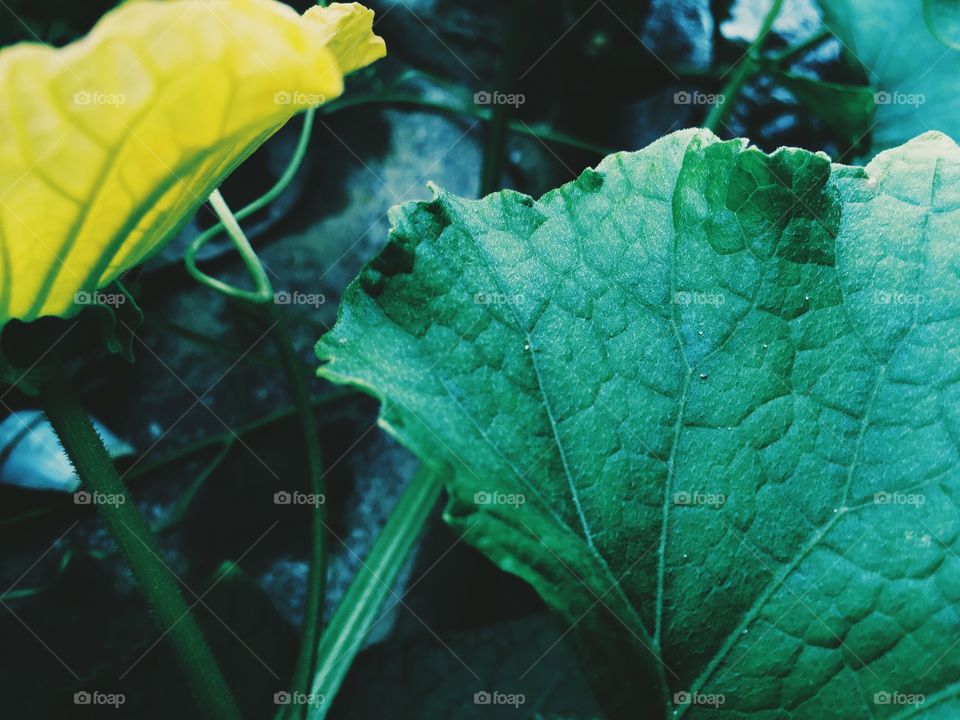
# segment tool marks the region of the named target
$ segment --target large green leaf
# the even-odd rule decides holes
[[[508,190],[474,202],[439,192],[434,201],[397,207],[388,246],[347,290],[336,327],[318,345],[323,377],[364,388],[382,399],[382,424],[421,457],[453,467],[447,519],[504,569],[525,578],[563,618],[598,697],[613,717],[712,717],[712,694],[730,717],[806,719],[908,716],[915,708],[885,703],[886,693],[925,694],[929,717],[952,717],[960,708],[960,622],[958,439],[960,435],[960,149],[944,135],[928,134],[876,158],[866,169],[832,165],[826,156],[791,148],[767,155],[743,141],[720,142],[708,131],[683,131],[635,153],[620,153],[538,201]],[[689,690],[701,704],[681,704]]]
[[[876,110],[873,129],[873,148],[875,152],[894,147],[921,133],[933,130],[944,132],[955,139],[960,138],[960,101],[955,82],[960,73],[960,5],[954,0],[819,0],[827,27],[839,38],[846,52],[863,65],[869,80],[876,90]]]

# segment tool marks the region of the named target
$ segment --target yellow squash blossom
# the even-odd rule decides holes
[[[311,8],[302,17],[287,5],[271,0],[145,0],[126,3],[103,17],[87,36],[61,49],[26,42],[0,50],[0,328],[11,318],[31,320],[44,315],[70,316],[79,310],[75,296],[101,287],[160,248],[226,175],[297,112],[340,95],[344,75],[385,55],[384,41],[372,32],[373,12],[356,3]]]

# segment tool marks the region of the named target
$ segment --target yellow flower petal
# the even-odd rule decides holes
[[[358,3],[337,3],[327,7],[316,6],[306,11],[305,17],[316,23],[327,40],[326,45],[334,54],[343,73],[347,74],[368,65],[386,55],[385,41],[373,33],[372,28],[374,12]]]
[[[0,328],[11,318],[31,320],[43,315],[69,316],[80,310],[74,296],[103,286],[159,248],[235,166],[300,110],[330,100],[343,92],[343,75],[384,55],[383,41],[372,34],[370,11],[354,4],[311,9],[304,17],[275,0],[145,0],[127,3],[105,15],[87,37],[59,50],[36,44],[20,44],[0,51]]]

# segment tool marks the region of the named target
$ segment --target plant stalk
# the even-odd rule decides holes
[[[721,92],[722,102],[713,105],[704,122],[703,126],[716,134],[734,106],[739,95],[746,83],[757,71],[761,66],[761,53],[776,19],[782,8],[785,0],[774,0],[772,7],[766,15],[758,36],[750,46],[742,59],[734,68],[728,81]]]
[[[369,554],[351,583],[320,640],[316,655],[316,668],[310,694],[319,700],[310,706],[309,720],[322,720],[328,713],[334,697],[368,634],[385,613],[381,614],[380,609],[394,585],[399,574],[437,501],[443,484],[441,473],[422,465],[397,503]]]
[[[327,116],[351,108],[369,105],[382,105],[398,107],[406,107],[450,116],[471,118],[485,122],[491,122],[491,113],[487,110],[468,106],[464,104],[445,103],[425,99],[413,93],[401,91],[392,91],[388,93],[373,93],[357,95],[335,101],[319,109]],[[546,143],[565,145],[603,156],[616,152],[615,148],[602,146],[538,125],[526,125],[521,122],[509,121],[508,126],[510,132],[536,138]]]
[[[501,188],[501,180],[506,157],[506,148],[509,132],[510,112],[507,103],[495,103],[493,109],[485,140],[482,162],[480,185],[480,197],[485,196]],[[498,85],[497,92],[510,93],[514,87],[521,48],[525,46],[520,40],[522,21],[528,11],[528,0],[516,0],[509,23],[509,31],[505,45],[506,51],[498,75]]]
[[[322,623],[326,589],[327,564],[326,531],[327,511],[325,501],[311,504],[311,552],[299,654],[296,662],[292,687],[305,694],[309,688],[320,627]],[[281,309],[274,303],[264,306],[273,326],[272,334],[289,390],[299,418],[305,442],[311,492],[316,496],[322,496],[325,491],[322,452],[313,405],[305,379],[303,366],[287,330]],[[303,717],[303,708],[291,704],[289,717]]]
[[[139,464],[123,475],[127,484],[189,459],[212,448],[221,447],[237,437],[241,438],[286,420],[297,413],[296,408],[287,408],[271,413],[228,431],[206,437],[186,444],[155,461]],[[0,533],[8,529],[64,509],[64,502],[57,501],[12,517],[0,519]],[[312,408],[317,408],[356,394],[352,389],[336,389],[322,397],[311,401]]]
[[[204,274],[196,268],[200,281],[218,291],[263,309],[300,422],[306,447],[311,492],[318,498],[325,495],[322,453],[313,405],[305,378],[305,370],[287,330],[281,307],[276,304],[272,286],[260,261],[231,210],[219,192],[215,190],[210,197],[210,202],[224,228],[240,255],[256,287],[254,292],[240,290]],[[327,568],[326,537],[326,501],[312,504],[310,561],[300,647],[292,683],[293,691],[306,693],[312,672],[314,655],[323,615]],[[310,135],[313,113],[309,112],[298,148],[282,178],[271,192],[289,183],[301,161]],[[304,710],[300,705],[291,705],[281,709],[277,716],[295,719],[303,717]],[[246,207],[244,212],[259,204],[258,200]],[[193,249],[199,249],[200,243],[194,242]]]
[[[196,621],[182,595],[176,579],[161,557],[159,549],[145,521],[121,481],[103,443],[65,377],[56,374],[40,389],[40,402],[83,484],[92,495],[105,524],[134,575],[154,617],[170,644],[204,716],[216,720],[238,720],[241,716],[232,694]]]
[[[833,36],[830,30],[825,28],[806,39],[769,57],[770,62],[776,65],[783,65],[792,62],[792,61]]]

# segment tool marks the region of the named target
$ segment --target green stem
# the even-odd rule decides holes
[[[311,492],[317,497],[325,497],[322,455],[318,431],[303,367],[286,328],[281,309],[274,301],[273,289],[260,261],[241,228],[238,220],[217,190],[209,197],[213,208],[244,262],[257,289],[255,293],[236,289],[214,278],[204,275],[203,283],[223,293],[264,307],[290,393],[300,421],[306,446]],[[313,503],[311,526],[311,557],[300,650],[294,670],[293,689],[298,692],[306,692],[313,665],[314,649],[322,620],[327,568],[326,537],[326,502]],[[281,183],[288,182],[302,158],[302,153],[295,153]],[[282,716],[301,718],[303,707],[290,705]]]
[[[383,616],[380,611],[386,597],[393,592],[393,587],[402,568],[436,503],[442,487],[442,476],[432,469],[422,466],[400,498],[377,539],[369,555],[347,590],[322,637],[316,655],[316,668],[310,694],[315,698],[323,698],[320,702],[310,705],[309,720],[322,720],[330,709],[332,701],[369,632]]]
[[[43,585],[8,591],[0,595],[0,602],[7,602],[35,597],[43,593],[53,590],[77,557],[88,557],[95,560],[103,560],[109,557],[109,554],[91,551],[79,551],[69,548],[64,552],[52,577],[48,577]]]
[[[500,104],[494,107],[491,121],[487,127],[487,134],[483,150],[480,187],[480,196],[483,197],[500,189],[500,183],[503,172],[509,123],[509,112],[507,104]]]
[[[761,54],[774,23],[782,8],[785,0],[774,0],[772,7],[767,14],[757,37],[748,49],[740,62],[734,68],[729,79],[721,93],[723,101],[713,106],[704,122],[704,127],[716,133],[735,104],[746,82],[755,74],[762,64]]]
[[[220,355],[234,361],[240,358],[245,362],[267,366],[275,369],[279,368],[279,361],[273,355],[250,351],[240,345],[208,333],[198,332],[168,320],[148,318],[143,323],[162,330],[203,348],[213,354]]]
[[[198,474],[189,487],[178,499],[176,503],[161,520],[153,526],[158,535],[176,526],[186,514],[210,477],[216,472],[226,459],[234,447],[236,439],[231,435],[223,443],[219,451],[214,457]]]
[[[258,431],[288,419],[298,411],[294,408],[287,408],[266,415],[228,431],[206,437],[184,445],[155,461],[139,464],[124,474],[123,479],[129,484],[136,480],[168,468],[215,447],[222,447],[236,438],[243,438]],[[83,506],[69,505],[65,506],[63,502],[54,502],[21,514],[0,520],[0,532],[68,508],[76,509]],[[311,401],[311,407],[316,408],[358,394],[354,390],[347,388],[333,390],[321,398]]]
[[[169,641],[194,695],[205,716],[219,720],[236,720],[241,716],[230,691],[193,615],[182,595],[175,578],[162,559],[157,545],[144,519],[124,487],[100,438],[64,376],[55,374],[40,390],[40,402],[85,487],[93,494],[102,518],[133,573],[161,630]]]
[[[816,46],[833,36],[829,30],[825,28],[792,46],[787,48],[780,52],[769,55],[769,61],[775,65],[780,65],[787,64]]]
[[[150,474],[216,446],[221,446],[233,439],[244,437],[289,418],[297,412],[296,408],[288,408],[271,413],[232,430],[210,436],[185,445],[154,462],[134,468],[129,474],[130,479]],[[328,403],[357,395],[356,391],[350,389],[333,391],[321,398],[310,401],[311,408],[320,407]]]
[[[239,210],[233,213],[233,217],[238,221],[242,220],[263,208],[280,196],[294,178],[306,153],[311,135],[316,112],[316,108],[309,108],[303,115],[303,123],[297,144],[284,172],[274,185],[267,192]],[[224,229],[224,222],[219,222],[206,230],[194,243],[201,246],[212,237]]]
[[[459,117],[467,117],[490,123],[492,114],[487,110],[458,103],[448,103],[426,100],[413,93],[398,91],[381,93],[355,94],[320,107],[322,114],[328,115],[354,107],[372,105],[406,106],[430,112]],[[536,138],[549,143],[565,145],[597,154],[603,156],[611,154],[616,150],[537,125],[526,125],[520,122],[511,121],[507,124],[511,132]]]
[[[272,287],[264,269],[236,217],[227,205],[217,188],[209,195],[209,202],[219,218],[221,225],[226,231],[249,273],[255,286],[255,291],[239,289],[205,273],[196,266],[196,255],[203,243],[213,235],[205,233],[192,243],[185,256],[185,262],[189,273],[200,283],[227,296],[257,304],[271,301],[273,297]]]
[[[234,213],[226,205],[218,189],[214,191],[209,198],[220,221],[206,230],[193,241],[186,251],[184,260],[188,273],[203,285],[228,296],[256,303],[264,302],[272,296],[269,282],[253,249],[239,225],[239,221],[256,212],[277,198],[287,187],[295,176],[306,153],[311,135],[316,108],[309,108],[304,114],[304,119],[297,145],[284,172],[274,185],[263,195]],[[196,256],[205,244],[222,230],[227,231],[252,277],[257,291],[252,292],[236,288],[201,271],[196,263]]]
[[[311,521],[311,553],[299,654],[296,662],[293,679],[293,689],[304,693],[308,691],[313,667],[314,655],[323,615],[327,571],[326,526],[327,515],[325,501],[312,504]],[[322,453],[317,425],[302,363],[288,333],[280,307],[275,304],[265,306],[273,327],[273,338],[282,363],[284,373],[300,422],[306,447],[311,492],[316,496],[324,496],[325,492]],[[303,717],[303,707],[290,705],[290,717]]]
[[[480,195],[485,196],[500,189],[510,125],[510,106],[505,103],[494,104],[491,120],[486,129],[487,133],[485,141],[482,161],[480,185]],[[529,0],[515,0],[509,21],[509,31],[505,43],[505,53],[498,72],[498,92],[511,93],[515,84],[521,48],[525,47],[521,35],[526,26],[523,21],[529,9]]]

